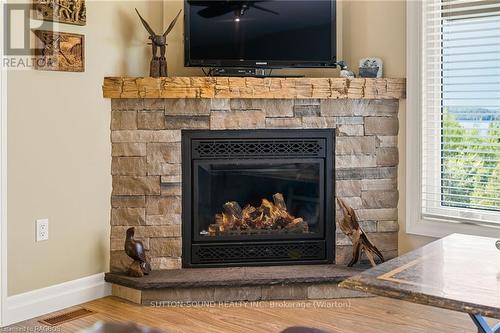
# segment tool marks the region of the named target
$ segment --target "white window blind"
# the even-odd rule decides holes
[[[421,132],[422,216],[428,219],[441,219],[485,223],[500,223],[500,1],[468,0],[427,0],[422,3],[422,77],[421,84],[422,128]]]

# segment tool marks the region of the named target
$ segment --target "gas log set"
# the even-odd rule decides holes
[[[248,204],[242,209],[238,203],[233,201],[223,204],[223,212],[215,215],[215,223],[209,225],[207,236],[253,234],[284,233],[308,233],[308,225],[302,218],[291,215],[288,211],[283,195],[280,193],[273,194],[273,203],[264,197],[259,208]]]

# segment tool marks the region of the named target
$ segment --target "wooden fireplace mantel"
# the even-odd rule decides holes
[[[103,94],[105,98],[212,98],[228,99],[235,98],[258,99],[404,99],[406,95],[406,78],[389,78],[373,79],[357,78],[353,79],[339,78],[252,78],[206,77],[174,77],[162,78],[140,77],[108,77],[104,79]]]

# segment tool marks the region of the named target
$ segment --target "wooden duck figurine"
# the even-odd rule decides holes
[[[358,223],[354,210],[346,205],[341,199],[337,198],[337,201],[343,212],[343,219],[340,219],[339,226],[343,233],[347,235],[351,239],[353,246],[353,257],[348,266],[351,267],[359,261],[362,252],[364,252],[370,263],[374,268],[376,265],[374,255],[378,257],[382,263],[384,259],[382,254],[368,238],[366,234]]]
[[[148,275],[151,271],[151,267],[148,259],[147,259],[145,250],[142,242],[134,239],[135,230],[134,226],[126,230],[126,238],[124,248],[127,255],[134,260],[134,261],[129,268],[128,275],[136,277],[141,277],[144,275]]]

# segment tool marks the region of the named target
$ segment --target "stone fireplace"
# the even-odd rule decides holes
[[[214,131],[206,130],[182,131],[183,205],[182,230],[183,249],[182,254],[183,267],[198,267],[322,263],[334,263],[334,225],[333,194],[334,180],[333,163],[335,134],[333,130],[291,129],[256,129],[252,130],[224,130]]]
[[[131,226],[136,226],[136,236],[144,242],[155,270],[193,266],[193,245],[215,246],[224,240],[229,244],[248,242],[282,241],[288,244],[304,242],[323,242],[318,262],[348,263],[351,255],[351,242],[335,228],[334,193],[354,208],[364,230],[387,259],[397,256],[398,204],[397,176],[398,156],[397,140],[399,99],[404,97],[405,80],[401,79],[305,79],[185,78],[107,78],[104,85],[104,96],[112,99],[111,126],[113,189],[111,199],[111,272],[124,272],[130,262],[123,250],[124,231]],[[303,139],[311,136],[309,130],[316,130],[320,133],[335,133],[334,149],[324,155],[298,156],[277,153],[256,155],[251,165],[245,164],[249,153],[233,152],[232,161],[221,162],[221,150],[210,151],[209,159],[200,145],[208,140],[237,140],[226,135],[232,131],[248,141],[266,139]],[[226,202],[237,201],[242,211],[247,204],[259,209],[264,199],[276,205],[272,197],[281,192],[287,210],[296,222],[315,221],[307,224],[307,233],[286,232],[284,228],[289,222],[268,228],[232,227],[225,231],[217,228],[216,215],[224,212]],[[291,180],[298,174],[296,184],[319,183],[332,179],[331,196],[327,193],[329,189],[311,186],[306,195],[300,193]],[[197,140],[198,155],[193,158],[193,149],[189,150],[190,166],[182,156],[182,139],[183,134],[185,140]],[[191,178],[192,172],[182,174],[193,167],[195,161],[200,169],[197,180]],[[198,182],[198,201],[190,199],[193,182]],[[259,188],[259,182],[264,188],[257,199],[248,193]],[[335,173],[329,176],[328,159],[335,167]],[[283,256],[269,262],[287,263]],[[193,211],[198,218],[198,225],[192,224]],[[235,265],[246,263],[241,259],[230,262]],[[262,258],[255,261],[258,265],[266,262]],[[237,190],[242,186],[245,182],[246,192]],[[276,253],[264,247],[263,253]],[[296,157],[309,162],[297,163]],[[288,134],[290,130],[298,130],[293,136]],[[322,163],[327,163],[326,169],[317,166]],[[213,197],[209,203],[205,195]],[[216,265],[225,260],[215,260]],[[265,165],[270,158],[273,163]],[[193,238],[187,239],[188,232]],[[308,205],[302,199],[310,201]]]

